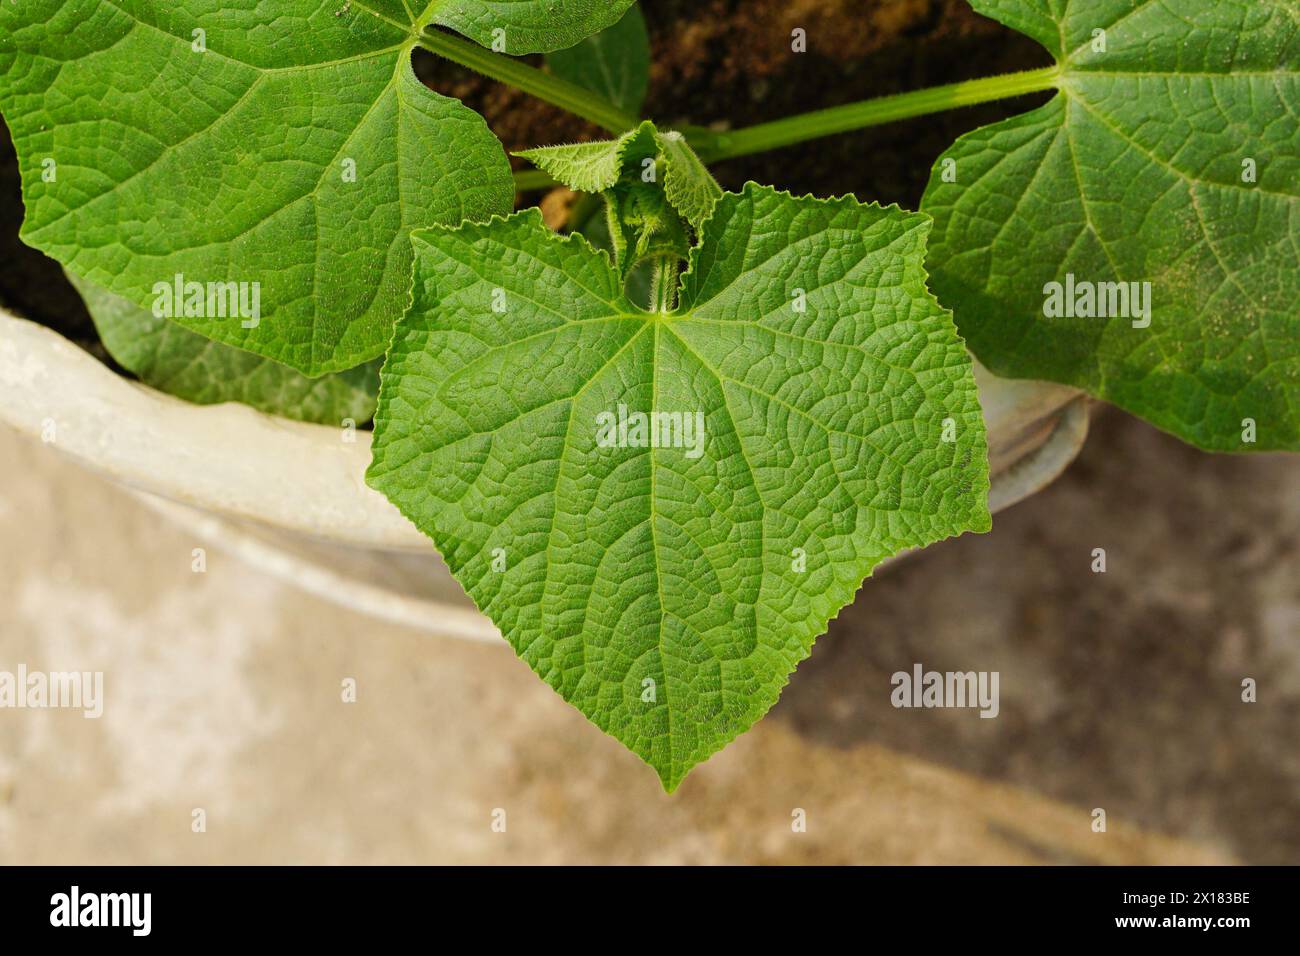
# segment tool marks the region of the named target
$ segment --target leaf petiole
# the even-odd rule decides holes
[[[636,126],[640,119],[619,109],[600,96],[575,84],[508,56],[491,51],[467,39],[437,30],[429,29],[420,34],[419,45],[426,50],[490,78],[508,84],[614,133],[622,133]]]
[[[557,181],[548,173],[540,169],[529,169],[513,172],[516,190],[523,192],[535,190],[548,189],[557,185]]]
[[[958,108],[1055,88],[1061,76],[1060,66],[1050,67],[971,80],[876,98],[798,115],[721,134],[702,127],[684,127],[687,138],[702,160],[707,163],[768,151],[827,136]],[[543,170],[527,170],[515,173],[516,187],[521,190],[546,188],[555,183]],[[524,70],[531,68],[476,48],[487,57],[496,57]],[[595,104],[593,94],[587,97],[589,107]],[[554,99],[549,101],[568,108]]]
[[[672,255],[655,255],[651,262],[650,296],[649,303],[651,311],[661,314],[671,313],[676,306],[676,295],[679,282],[680,259]]]
[[[1059,65],[977,79],[875,98],[798,115],[721,134],[699,127],[688,127],[688,139],[706,163],[772,150],[827,136],[972,105],[1055,88],[1062,74]],[[639,118],[622,110],[598,94],[511,57],[496,53],[460,36],[428,28],[419,37],[422,48],[500,82],[506,83],[613,133],[622,133],[637,126]],[[537,169],[515,173],[516,187],[521,190],[547,188],[555,181]]]
[[[725,133],[711,133],[711,139],[694,144],[703,161],[710,162],[768,151],[822,137],[977,104],[1055,88],[1062,73],[1058,65],[1045,68],[965,81],[872,99],[802,114]]]

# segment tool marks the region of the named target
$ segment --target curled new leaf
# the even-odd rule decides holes
[[[612,189],[623,179],[657,181],[662,176],[662,187],[669,201],[681,217],[697,231],[707,219],[722,192],[715,179],[678,132],[658,130],[649,120],[615,140],[538,148],[515,153],[530,161],[568,187],[582,192],[599,193]]]

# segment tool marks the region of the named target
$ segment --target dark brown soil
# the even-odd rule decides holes
[[[96,332],[82,301],[65,277],[60,264],[21,242],[18,234],[24,215],[17,159],[7,125],[0,119],[0,303],[17,313],[34,319],[54,329],[64,336],[85,346],[98,345]],[[106,353],[99,347],[95,353],[104,359]]]
[[[733,129],[809,110],[962,79],[1045,65],[1049,57],[1030,40],[972,12],[965,0],[642,0],[651,35],[654,64],[646,113],[666,125],[694,124]],[[1030,99],[985,105],[844,135],[767,154],[722,162],[714,169],[724,188],[736,189],[750,178],[799,193],[845,194],[916,208],[934,159],[961,133],[1035,105]],[[7,131],[0,128],[0,302],[92,348],[98,344],[88,316],[57,265],[16,238],[22,214],[16,164]],[[601,137],[607,134],[550,106],[420,51],[416,68],[427,83],[481,111],[508,149]],[[807,53],[791,52],[791,33],[796,27],[806,30]]]
[[[661,123],[737,128],[858,100],[977,77],[1048,65],[1051,57],[1033,41],[973,12],[966,0],[642,0],[652,42],[653,71],[645,113]],[[863,199],[917,207],[934,160],[962,133],[1025,110],[1046,97],[1037,96],[939,114],[717,164],[715,171],[724,188],[734,189],[751,179],[794,191],[826,195],[852,193]],[[509,149],[605,137],[605,133],[527,96],[429,56],[419,67],[431,86],[478,107]],[[791,32],[798,26],[807,32],[807,53],[791,52]]]

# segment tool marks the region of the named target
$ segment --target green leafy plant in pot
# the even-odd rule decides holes
[[[666,789],[765,714],[818,635],[884,559],[989,524],[987,441],[969,352],[998,374],[1066,383],[1108,400],[1206,450],[1250,451],[1300,446],[1297,217],[1300,14],[1289,0],[971,0],[973,8],[1041,42],[1055,65],[840,106],[728,132],[657,126],[640,118],[650,56],[641,12],[621,2],[439,0],[421,11],[406,0],[303,0],[251,7],[218,0],[30,0],[0,6],[0,104],[21,158],[26,241],[63,263],[88,302],[107,349],[145,382],[194,402],[240,401],[269,412],[316,422],[375,419],[370,482],[432,539],[456,578],[539,677],[655,768]],[[1037,91],[1055,91],[1041,108],[964,136],[936,160],[920,211],[786,193],[758,183],[724,193],[708,164],[863,127]],[[410,64],[416,46],[508,83],[609,130],[610,140],[526,150],[534,169],[513,175],[504,150],[478,114],[418,82]],[[516,191],[558,182],[588,197],[561,235],[533,209],[513,213]],[[546,70],[516,58],[546,52]]]

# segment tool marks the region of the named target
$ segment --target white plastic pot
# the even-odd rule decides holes
[[[135,491],[146,502],[203,539],[301,587],[355,609],[451,637],[497,640],[496,628],[474,609],[427,539],[363,479],[370,457],[370,433],[280,419],[236,403],[196,406],[121,377],[86,352],[49,329],[0,310],[0,420]],[[992,484],[989,508],[998,512],[1050,484],[1077,454],[1088,432],[1088,405],[1081,392],[1054,384],[997,379],[977,364],[976,374],[988,430]]]

